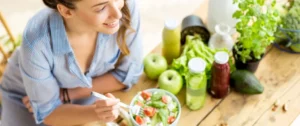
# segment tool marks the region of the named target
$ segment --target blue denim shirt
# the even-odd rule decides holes
[[[112,35],[100,33],[98,35],[95,53],[91,64],[86,75],[81,72],[73,51],[68,41],[62,17],[60,15],[57,11],[47,8],[39,12],[28,22],[23,35],[23,41],[21,47],[17,49],[9,60],[7,67],[2,79],[1,88],[3,93],[3,97],[8,97],[17,104],[23,105],[21,99],[23,96],[28,95],[34,112],[34,116],[37,124],[42,123],[44,118],[50,114],[57,107],[62,104],[59,98],[59,88],[92,87],[92,78],[102,75],[108,72],[112,73],[116,79],[125,84],[128,89],[137,82],[143,71],[142,58],[142,45],[140,27],[140,19],[135,0],[127,0],[132,17],[132,27],[136,31],[127,37],[126,41],[130,51],[130,55],[124,57],[119,66],[115,69],[115,65],[120,55],[120,51],[117,45],[116,40],[117,33]]]

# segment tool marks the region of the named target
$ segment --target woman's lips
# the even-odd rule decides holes
[[[105,26],[109,28],[115,28],[117,25],[118,27],[119,21],[114,21],[116,22],[108,23],[104,23]]]

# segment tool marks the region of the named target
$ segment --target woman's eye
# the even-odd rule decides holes
[[[96,11],[98,13],[103,11],[106,7],[106,6],[101,9]]]

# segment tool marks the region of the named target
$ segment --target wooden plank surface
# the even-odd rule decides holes
[[[250,96],[238,94],[239,93],[231,92],[222,102],[205,120],[200,123],[200,126],[209,126],[219,124],[225,121],[228,125],[233,126],[286,126],[290,125],[293,121],[300,113],[300,94],[299,90],[300,86],[300,67],[298,63],[300,62],[300,56],[298,55],[285,53],[280,51],[274,47],[271,50],[262,61],[255,75],[257,76],[265,88],[264,94],[258,95],[254,95]],[[281,103],[278,109],[272,112],[273,105],[278,99]],[[283,112],[282,108],[283,104],[288,104],[288,112]]]

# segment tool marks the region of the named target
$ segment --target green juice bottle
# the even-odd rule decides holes
[[[186,88],[186,103],[190,110],[197,110],[203,107],[206,98],[206,94],[207,78],[205,73],[206,63],[203,59],[199,58],[194,58],[190,60],[188,64],[189,69],[189,73],[187,77]]]
[[[162,35],[163,42],[162,47],[162,53],[163,55],[166,59],[169,65],[170,64],[171,64],[173,60],[174,59],[178,58],[180,55],[180,48],[181,44],[180,39],[180,28],[178,26],[178,22],[174,20],[166,20]]]

